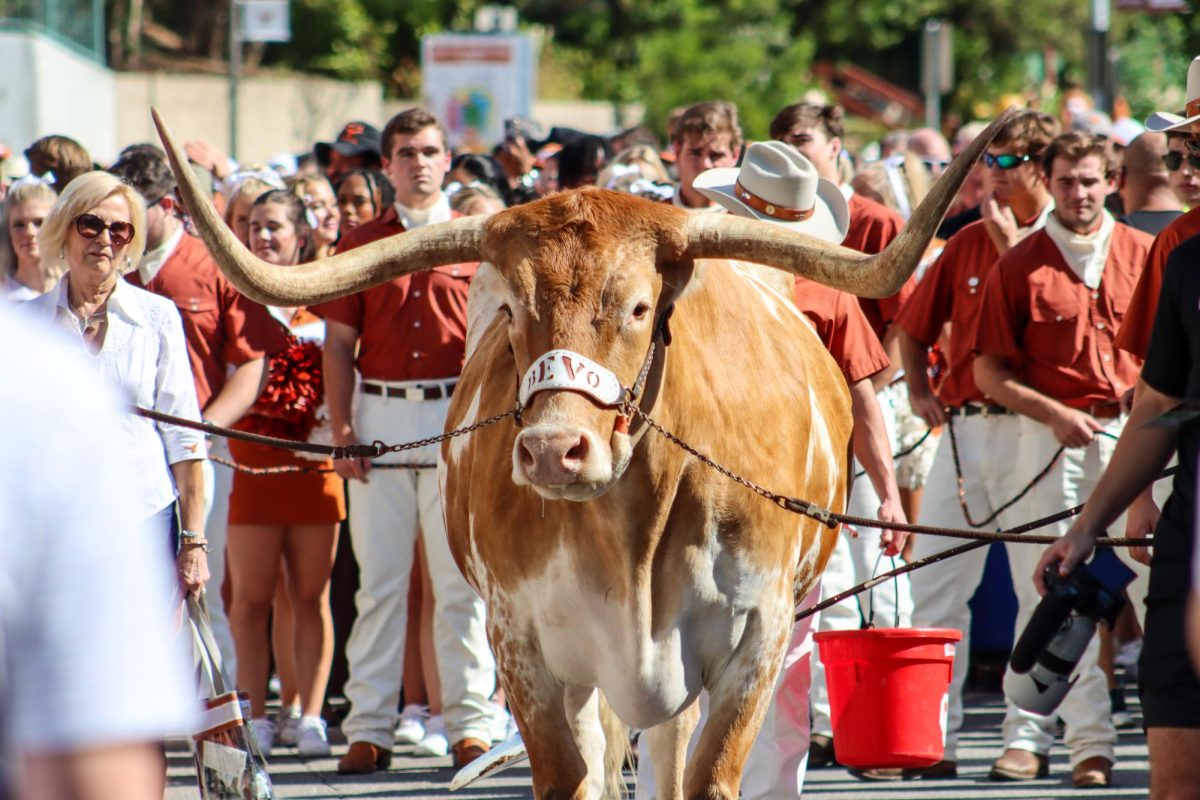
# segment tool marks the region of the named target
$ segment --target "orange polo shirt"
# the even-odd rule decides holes
[[[1070,407],[1085,410],[1094,404],[1114,402],[1137,381],[1142,360],[1116,348],[1114,340],[1128,305],[1151,242],[1150,236],[1119,223],[1115,224],[1100,286],[1090,290],[1067,264],[1046,230],[1037,231],[1000,258],[986,281],[982,313],[974,349],[978,352],[1004,357],[1025,385]]]
[[[1146,357],[1161,290],[1163,272],[1170,253],[1182,242],[1200,233],[1200,206],[1175,219],[1155,237],[1116,341],[1118,347],[1140,358]]]
[[[928,347],[937,342],[946,322],[950,323],[949,342],[946,354],[948,370],[937,392],[939,398],[945,406],[956,407],[969,403],[988,403],[988,399],[976,386],[973,375],[974,343],[983,307],[984,285],[999,255],[982,220],[963,228],[947,242],[940,256],[928,270],[896,317],[895,324],[918,341]]]
[[[857,302],[854,296],[797,275],[794,287],[794,299],[798,308],[813,324],[819,337],[851,385],[871,376],[889,366],[890,361]]]
[[[854,192],[848,200],[849,222],[847,233],[842,246],[870,255],[882,252],[899,233],[904,223],[900,216],[890,208]],[[877,337],[882,341],[888,327],[916,286],[915,277],[910,277],[898,293],[890,297],[880,299],[868,298],[859,298],[860,306]]]
[[[395,279],[354,294],[311,307],[318,316],[353,327],[360,334],[356,367],[364,380],[393,381],[446,379],[458,376],[464,363],[467,320],[467,299],[470,281],[478,267],[478,262],[443,266]],[[343,252],[405,231],[393,207],[377,218],[347,233],[338,245],[338,251]]]

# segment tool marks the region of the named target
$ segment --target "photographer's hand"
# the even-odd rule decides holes
[[[1077,523],[1066,534],[1044,551],[1034,572],[1033,578],[1034,584],[1040,594],[1045,594],[1046,590],[1043,579],[1046,567],[1056,564],[1059,576],[1066,576],[1077,566],[1087,560],[1093,552],[1098,534]]]

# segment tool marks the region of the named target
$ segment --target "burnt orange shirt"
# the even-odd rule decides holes
[[[322,317],[354,328],[360,334],[356,366],[364,380],[396,381],[452,378],[459,375],[465,356],[468,289],[479,263],[466,263],[442,266],[431,270],[397,278],[354,294],[311,307],[312,311]],[[393,207],[379,217],[347,233],[338,245],[338,251],[343,252],[405,231]]]
[[[1122,321],[1152,240],[1149,236],[1117,222],[1112,234],[1109,252],[1099,288],[1090,290],[1067,264],[1045,229],[1037,231],[1000,258],[986,281],[983,308],[974,350],[1004,358],[1025,385],[1070,407],[1084,410],[1093,404],[1116,401],[1138,378],[1142,360],[1115,347],[1115,334]]]
[[[1116,340],[1118,347],[1140,358],[1145,358],[1148,348],[1162,285],[1162,276],[1169,255],[1180,243],[1200,233],[1200,208],[1196,208],[1174,220],[1156,236],[1151,247],[1134,294]]]
[[[849,223],[846,237],[842,246],[870,255],[882,252],[899,233],[903,225],[903,219],[888,207],[854,192],[849,199]],[[915,277],[910,277],[898,293],[888,298],[859,298],[860,306],[877,337],[882,341],[887,328],[916,286]]]
[[[854,296],[797,275],[794,286],[794,297],[797,307],[813,324],[820,339],[842,371],[848,383],[852,385],[888,367],[890,362],[878,339],[864,315]]]
[[[225,386],[229,368],[282,350],[288,345],[283,328],[263,306],[241,295],[220,271],[199,239],[185,233],[174,251],[147,285],[143,285],[136,269],[124,277],[129,283],[172,300],[180,311],[199,406],[202,410]]]
[[[976,386],[973,374],[974,342],[982,310],[985,280],[999,256],[982,220],[963,228],[947,242],[940,256],[927,271],[897,316],[895,322],[900,328],[927,347],[936,343],[946,322],[950,323],[949,345],[946,353],[948,370],[937,392],[939,398],[945,406],[957,407],[967,403],[988,403],[987,397]]]

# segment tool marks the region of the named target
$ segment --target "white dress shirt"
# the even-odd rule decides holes
[[[18,753],[71,751],[160,739],[185,729],[195,704],[187,657],[173,642],[168,623],[174,570],[166,541],[143,530],[140,479],[121,424],[128,416],[115,390],[100,377],[93,362],[43,323],[33,322],[0,301],[0,462],[0,796],[5,795],[5,768]]]
[[[131,405],[198,421],[200,416],[179,310],[170,300],[135,287],[119,278],[107,302],[108,327],[101,350],[93,356],[104,376],[118,388]],[[155,422],[132,413],[122,416],[119,437],[137,467],[129,478],[140,486],[140,512],[147,518],[171,504],[177,494],[169,466],[178,462],[207,458],[203,434],[191,429]],[[69,274],[55,288],[21,307],[62,330],[85,351],[83,337],[68,301]]]
[[[147,286],[156,276],[162,267],[179,246],[185,234],[184,226],[180,224],[172,235],[156,249],[145,253],[137,269],[139,277],[143,286]]]

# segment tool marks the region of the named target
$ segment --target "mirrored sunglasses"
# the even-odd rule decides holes
[[[991,168],[998,168],[1002,170],[1010,170],[1030,160],[1031,156],[1027,154],[1020,156],[1009,154],[994,155],[989,153],[985,153],[983,159],[986,167]]]
[[[1186,159],[1188,166],[1193,170],[1200,171],[1200,155],[1193,154],[1185,156],[1181,153],[1177,151],[1170,151],[1162,156],[1162,160],[1169,171],[1173,172],[1179,170]]]
[[[132,223],[121,221],[106,223],[103,219],[91,214],[83,214],[76,218],[75,227],[79,235],[87,239],[94,239],[100,236],[105,230],[109,231],[111,241],[114,246],[121,247],[128,245],[136,233]]]

